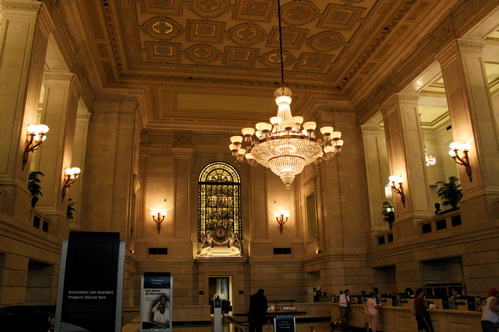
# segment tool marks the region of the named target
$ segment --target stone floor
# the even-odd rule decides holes
[[[296,332],[332,332],[330,331],[339,332],[339,329],[332,329],[329,321],[324,319],[318,320],[311,319],[305,320],[299,319],[296,323]],[[247,332],[248,330],[247,324],[243,319],[236,317],[230,317],[235,320],[224,319],[222,332]],[[193,324],[186,323],[182,324],[176,324],[172,327],[175,332],[213,332],[213,325],[207,324]],[[263,332],[274,332],[274,326],[270,322],[264,326]],[[362,329],[348,329],[349,332],[360,331]]]

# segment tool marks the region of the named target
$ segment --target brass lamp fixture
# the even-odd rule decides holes
[[[161,224],[164,220],[167,214],[168,213],[164,210],[160,209],[157,209],[150,212],[154,221],[157,225],[157,229],[159,235],[160,232],[161,226]]]
[[[303,116],[292,116],[290,108],[292,94],[290,89],[284,82],[284,60],[282,42],[282,35],[280,1],[276,2],[278,7],[280,57],[281,75],[281,85],[274,93],[275,100],[278,107],[277,116],[270,118],[270,123],[263,122],[256,124],[255,128],[242,128],[242,136],[232,136],[229,148],[238,162],[245,162],[252,166],[258,163],[271,169],[273,173],[279,176],[285,185],[289,189],[296,175],[301,173],[305,166],[317,160],[333,158],[340,151],[343,144],[340,131],[336,131],[330,126],[322,127],[320,130],[323,136],[322,140],[315,137],[316,122],[303,122]]]
[[[405,207],[405,195],[403,190],[402,183],[404,182],[404,178],[401,176],[393,176],[393,175],[389,177],[389,180],[391,184],[392,191],[400,195],[401,197],[401,201],[404,207]]]
[[[290,216],[289,212],[287,211],[282,210],[280,211],[275,213],[274,215],[278,224],[279,224],[280,233],[282,234],[283,230],[283,226],[288,220]]]
[[[468,156],[468,152],[470,148],[470,144],[466,143],[452,142],[449,147],[450,147],[449,154],[454,160],[457,164],[465,167],[466,171],[467,174],[470,180],[471,183],[472,181],[472,172],[469,161]],[[459,151],[461,151],[462,149],[463,155],[459,157]]]
[[[46,139],[46,134],[49,130],[48,126],[41,124],[37,125],[27,125],[27,134],[26,143],[25,149],[23,155],[22,169],[24,170],[25,165],[27,162],[30,152],[33,152],[40,147],[41,143]]]
[[[64,201],[64,198],[66,194],[67,189],[75,182],[81,172],[80,168],[76,167],[71,167],[73,168],[67,168],[65,171],[66,176],[66,180],[63,186],[62,195],[62,201]]]

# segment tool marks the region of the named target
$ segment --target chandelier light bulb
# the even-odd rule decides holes
[[[308,131],[312,131],[316,129],[316,123],[314,122],[307,122],[303,124],[303,126],[304,130]]]
[[[322,127],[320,130],[320,132],[324,135],[331,135],[334,129],[332,128],[334,127]]]
[[[254,128],[246,128],[242,129],[242,134],[245,136],[250,135],[248,136],[252,136],[254,134],[255,130]]]
[[[232,136],[230,139],[233,144],[237,144],[242,142],[243,138],[242,136]]]
[[[282,123],[282,118],[278,116],[274,116],[276,117],[271,117],[270,119],[270,123],[274,125],[276,125],[277,123],[277,125]]]

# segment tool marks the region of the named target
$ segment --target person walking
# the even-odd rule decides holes
[[[249,311],[248,315],[249,327],[249,332],[263,332],[263,326],[265,322],[265,318],[267,311],[267,299],[265,295],[263,289],[259,289],[257,293],[251,295],[250,300]]]
[[[418,331],[434,332],[431,322],[427,309],[428,309],[428,303],[424,295],[424,291],[421,287],[416,290],[416,297],[414,300],[415,316],[418,326]]]
[[[498,306],[499,293],[496,288],[492,288],[488,290],[488,297],[477,310],[482,313],[481,324],[483,332],[496,332],[498,328],[493,326],[494,324],[499,323],[499,304]]]
[[[378,321],[379,323],[378,309],[382,307],[382,303],[377,303],[376,297],[376,293],[374,291],[370,292],[369,297],[366,304],[367,308],[367,312],[371,319],[371,326],[372,332],[376,332],[377,331]]]
[[[340,297],[339,302],[340,314],[341,324],[341,328],[344,332],[347,328],[349,323],[349,319],[350,303],[351,303],[349,295],[349,291],[347,288]]]

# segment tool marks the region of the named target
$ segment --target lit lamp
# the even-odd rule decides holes
[[[401,176],[393,176],[393,175],[389,177],[389,180],[391,184],[392,191],[400,195],[403,206],[405,207],[405,196],[402,185],[404,178]]]
[[[157,225],[157,229],[159,235],[160,232],[161,224],[164,220],[167,214],[168,213],[164,210],[160,209],[157,209],[150,212],[154,221]]]
[[[469,161],[468,156],[468,152],[470,148],[470,144],[466,143],[452,142],[449,147],[450,147],[449,154],[454,160],[457,164],[465,167],[467,175],[469,176],[470,182],[472,182],[472,172]],[[459,151],[462,150],[464,155],[460,156],[459,155]]]
[[[79,167],[74,167],[72,168],[67,168],[65,171],[66,176],[66,180],[63,187],[62,196],[62,201],[64,201],[64,197],[65,197],[67,189],[75,182],[81,171]]]
[[[46,138],[46,134],[49,130],[48,126],[41,124],[37,125],[27,125],[27,134],[25,150],[24,149],[22,168],[24,171],[24,167],[27,162],[28,158],[30,152],[34,152],[41,144]]]
[[[282,41],[281,14],[280,0],[277,3],[279,27],[279,52],[278,56],[281,69],[281,86],[273,93],[278,109],[277,116],[269,118],[269,123],[263,122],[255,124],[255,128],[242,128],[242,136],[232,136],[229,148],[238,162],[245,162],[252,166],[260,164],[271,169],[273,173],[279,176],[285,185],[289,189],[296,175],[300,174],[306,165],[314,162],[333,158],[340,152],[344,142],[341,138],[341,132],[335,130],[329,126],[320,128],[322,138],[317,138],[315,132],[317,124],[311,121],[303,123],[303,116],[292,116],[290,105],[292,101],[292,92],[284,80],[284,59]]]
[[[288,220],[290,216],[289,212],[282,210],[280,211],[275,213],[274,215],[278,224],[279,224],[280,233],[282,234],[283,230],[283,226]]]

